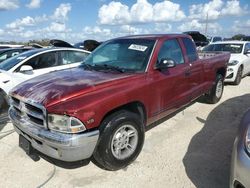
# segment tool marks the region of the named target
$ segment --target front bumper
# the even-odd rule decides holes
[[[234,82],[236,78],[238,70],[239,67],[237,66],[228,66],[226,75],[225,82]]]
[[[61,161],[69,162],[73,162],[82,160],[90,158],[93,153],[99,137],[99,131],[97,130],[89,132],[84,133],[72,134],[67,134],[56,132],[51,131],[41,127],[36,126],[26,121],[15,114],[15,110],[11,107],[9,111],[9,116],[13,124],[15,129],[18,134],[23,136],[30,142],[32,147],[40,152],[45,155]]]
[[[250,173],[250,158],[246,152],[245,149],[244,143],[240,142],[237,136],[235,141],[232,156],[231,169],[230,184],[230,188],[234,188],[237,187],[236,184],[239,183],[243,186],[247,188],[248,187],[250,187],[250,181],[249,177]]]

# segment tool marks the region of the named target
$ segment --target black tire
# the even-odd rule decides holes
[[[118,170],[124,168],[134,161],[137,157],[141,151],[144,143],[144,137],[145,133],[143,124],[140,117],[136,114],[125,110],[121,110],[112,114],[106,118],[103,122],[100,127],[100,137],[96,148],[94,152],[92,162],[102,169],[113,171]],[[116,139],[115,135],[119,130],[127,125],[131,126],[137,133],[138,138],[135,148],[129,156],[123,159],[119,159],[113,154],[114,150],[112,139]]]
[[[241,81],[243,72],[243,68],[244,67],[240,66],[237,72],[236,78],[234,82],[233,81],[233,85],[239,85]]]
[[[215,82],[209,93],[205,95],[205,98],[208,103],[213,104],[217,103],[221,98],[223,93],[224,87],[224,80],[222,75],[221,74],[217,74]],[[216,94],[216,91],[219,86],[217,85],[222,84],[221,86],[221,90],[220,94]]]

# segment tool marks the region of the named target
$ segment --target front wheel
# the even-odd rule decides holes
[[[241,81],[243,72],[243,70],[242,66],[240,67],[238,68],[240,69],[238,69],[236,77],[234,83],[233,81],[233,85],[239,85]]]
[[[213,104],[217,103],[221,98],[223,93],[224,87],[224,83],[223,76],[220,74],[219,73],[216,77],[216,79],[215,83],[211,89],[208,95],[207,93],[206,96],[205,96],[208,103]]]
[[[8,108],[9,106],[8,105],[8,101],[7,103],[6,98],[3,92],[0,91],[0,115],[4,114],[8,112]]]
[[[104,120],[101,126],[100,131],[100,136],[97,147],[93,155],[93,162],[98,166],[104,169],[109,170],[113,170],[111,171],[118,170],[124,168],[135,160],[139,154],[143,146],[144,140],[144,126],[141,121],[141,118],[136,114],[128,111],[122,110],[110,115],[109,117]]]

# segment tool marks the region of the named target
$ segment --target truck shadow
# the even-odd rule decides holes
[[[204,124],[204,126],[199,133],[196,134],[192,139],[189,145],[188,150],[183,159],[183,163],[185,167],[186,172],[188,176],[195,186],[199,188],[210,188],[223,187],[228,188],[229,186],[230,169],[231,157],[232,149],[235,137],[242,117],[245,111],[250,108],[250,93],[245,95],[241,96],[230,99],[224,102],[215,108],[209,115],[205,121],[201,118],[197,117],[197,120]]]

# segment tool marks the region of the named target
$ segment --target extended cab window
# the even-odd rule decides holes
[[[184,44],[188,58],[190,63],[191,63],[195,61],[198,59],[198,55],[197,54],[195,45],[191,39],[187,38],[183,38],[182,40]]]
[[[174,60],[176,63],[177,64],[183,64],[184,62],[183,53],[182,55],[182,50],[177,40],[175,39],[171,39],[173,40],[169,40],[165,41],[160,50],[158,56],[158,62],[162,61],[161,60],[161,59],[166,58]]]
[[[60,54],[59,57],[59,63],[60,65],[64,65],[78,62],[83,62],[85,58],[86,58],[88,54],[84,52],[70,51],[63,51],[58,53]]]
[[[39,69],[47,68],[51,67],[58,66],[56,59],[56,53],[54,52],[50,52],[48,53],[42,54],[29,60],[29,61],[24,64],[26,65],[30,65],[34,70]]]

